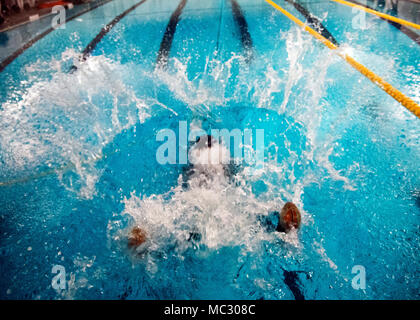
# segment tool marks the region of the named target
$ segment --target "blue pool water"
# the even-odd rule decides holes
[[[304,299],[419,299],[420,286],[419,235],[420,230],[419,119],[263,0],[239,0],[252,40],[252,60],[247,64],[239,30],[231,11],[231,1],[187,1],[173,39],[167,68],[154,68],[165,28],[179,1],[149,0],[126,15],[97,45],[85,62],[78,61],[80,53],[105,25],[138,1],[112,1],[68,22],[65,29],[54,30],[25,51],[0,73],[0,299],[295,299],[287,274],[293,274]],[[204,129],[264,129],[264,167],[249,174],[244,163],[234,183],[185,190],[180,181],[184,165],[159,165],[155,156],[160,144],[155,135],[162,129],[178,130],[180,121]],[[420,45],[383,20],[367,15],[369,27],[362,30],[352,27],[352,9],[330,1],[303,1],[299,2],[318,17],[346,52],[416,101],[420,102]],[[257,217],[279,208],[287,201],[293,201],[302,211],[302,229],[288,234],[270,233],[258,224]],[[127,249],[127,233],[134,224],[144,225],[150,238],[149,250],[138,255]],[[352,288],[353,266],[363,266],[366,271],[366,289],[358,290]],[[66,268],[66,289],[52,288],[55,264]],[[289,3],[282,0],[276,2],[304,22],[304,17]],[[202,235],[200,242],[186,241],[189,231],[198,229]]]

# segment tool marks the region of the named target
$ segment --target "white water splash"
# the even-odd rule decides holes
[[[128,72],[124,67],[99,55],[77,65],[78,69],[74,73],[62,72],[56,61],[52,60],[48,71],[52,73],[50,80],[41,80],[33,83],[22,95],[18,102],[11,99],[2,105],[0,111],[0,129],[2,133],[0,140],[2,162],[0,172],[5,179],[12,179],[43,166],[51,168],[67,168],[74,169],[78,177],[64,178],[65,172],[61,172],[59,176],[65,186],[79,193],[82,197],[91,198],[95,191],[95,185],[99,178],[101,172],[95,169],[95,161],[102,157],[102,150],[117,134],[139,122],[143,122],[149,117],[147,101],[137,97],[133,91],[125,85],[118,75]],[[41,68],[48,68],[43,64],[36,63],[26,69],[36,72]],[[62,57],[75,58],[72,52],[68,52]]]

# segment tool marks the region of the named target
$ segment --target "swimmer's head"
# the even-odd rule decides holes
[[[128,237],[128,246],[132,248],[136,248],[146,242],[147,238],[146,232],[140,228],[141,227],[135,226],[131,231]]]
[[[215,183],[226,183],[231,177],[232,170],[230,170],[230,164],[231,162],[230,153],[223,143],[219,142],[216,138],[210,135],[204,135],[199,137],[189,150],[188,157],[190,164],[186,172],[187,173],[186,177],[190,186],[211,186]]]
[[[189,151],[189,159],[192,165],[203,165],[218,166],[228,164],[230,161],[230,154],[228,149],[221,143],[211,135],[204,135],[199,137]]]
[[[218,142],[210,135],[205,135],[198,137],[195,143],[195,146],[193,147],[200,149],[207,148],[211,148],[211,146]]]
[[[301,216],[299,210],[296,206],[296,205],[291,202],[287,202],[282,209],[280,214],[279,215],[279,222],[276,230],[280,232],[289,232],[292,228],[297,229],[300,227],[301,221]]]

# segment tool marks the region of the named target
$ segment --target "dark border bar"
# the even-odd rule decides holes
[[[200,301],[194,300],[187,301],[177,300],[143,301],[82,301],[1,301],[0,305],[5,313],[10,307],[10,313],[16,315],[26,315],[29,311],[32,318],[36,315],[43,317],[50,315],[64,314],[68,317],[80,318],[83,307],[83,315],[90,317],[98,317],[98,311],[105,312],[110,316],[120,317],[130,314],[138,315],[138,319],[212,319],[216,320],[225,319],[270,319],[293,318],[304,309],[312,314],[320,314],[325,315],[329,318],[340,316],[340,311],[350,318],[358,318],[362,314],[381,311],[385,311],[392,315],[394,311],[396,316],[400,316],[403,309],[407,314],[411,307],[415,315],[415,308],[419,306],[418,301],[362,301],[358,300],[346,301],[288,301],[260,300],[256,301],[232,300],[204,300]]]

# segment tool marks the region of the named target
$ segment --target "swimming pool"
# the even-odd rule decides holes
[[[1,230],[0,299],[294,299],[302,296],[306,299],[419,299],[419,255],[420,179],[418,164],[420,159],[419,120],[404,107],[264,0],[211,1],[113,0],[66,22],[64,29],[52,30],[14,58],[0,74],[0,186]],[[189,128],[215,129],[264,130],[264,165],[249,174],[245,163],[234,184],[216,184],[209,189],[184,190],[180,181],[184,164],[162,165],[156,160],[157,134],[162,128],[177,131],[184,121]],[[343,50],[419,104],[420,100],[420,46],[396,27],[372,15],[366,15],[366,25],[355,29],[353,9],[332,1],[298,1],[301,6],[317,17]],[[256,223],[256,217],[282,205],[292,200],[302,211],[302,229],[291,234],[268,233]],[[126,234],[134,222],[146,225],[154,243],[139,257],[126,248]],[[66,289],[53,288],[54,266],[63,266],[66,276]],[[352,286],[355,266],[366,270],[366,288],[357,290]],[[305,23],[305,15],[290,1],[277,0],[278,4]],[[203,236],[194,243],[184,238],[195,227]],[[157,59],[166,66],[157,68]],[[112,27],[101,31],[110,22]]]

